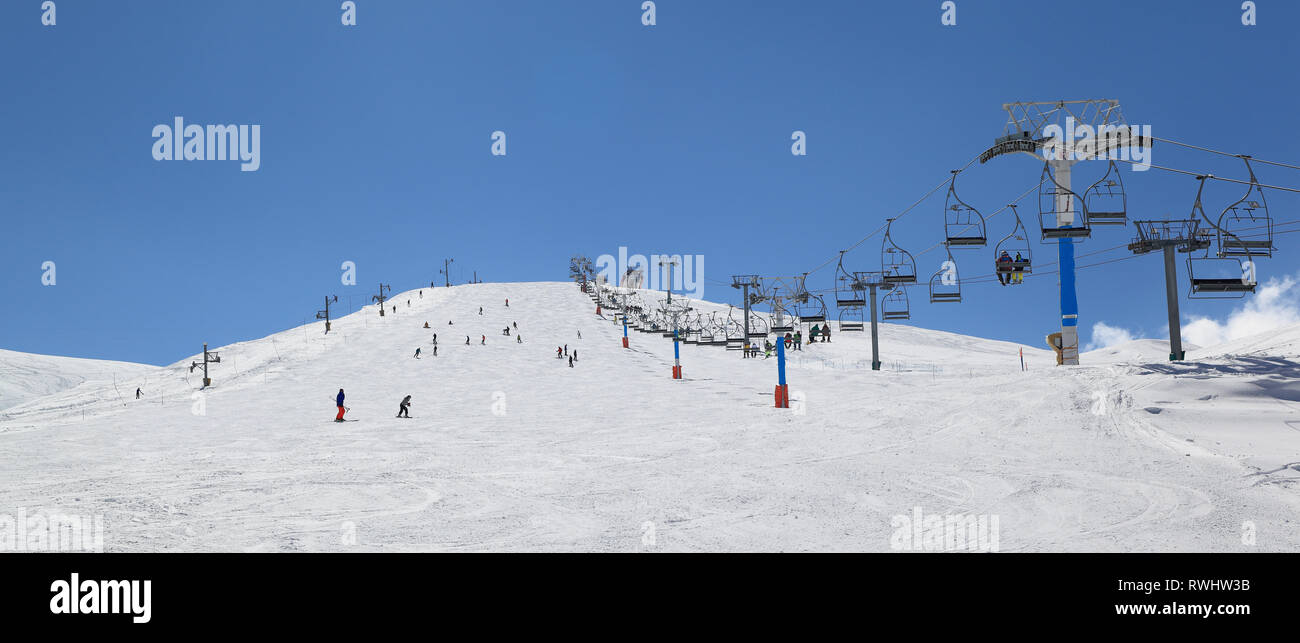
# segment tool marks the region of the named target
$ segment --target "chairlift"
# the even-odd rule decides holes
[[[799,323],[815,323],[824,322],[826,318],[826,305],[821,296],[810,293],[806,288],[806,274],[796,278],[797,288],[792,298],[794,303],[794,311]]]
[[[944,246],[947,253],[947,259],[941,266],[940,270],[933,275],[929,281],[930,303],[958,303],[962,301],[960,280],[957,270],[957,266],[948,243],[944,242]]]
[[[842,332],[858,332],[863,331],[865,325],[863,311],[863,307],[858,306],[841,308],[838,315],[839,329]]]
[[[1188,299],[1220,299],[1244,297],[1248,293],[1254,293],[1257,285],[1255,265],[1247,249],[1246,260],[1224,253],[1222,244],[1214,254],[1210,252],[1211,238],[1218,240],[1221,244],[1224,239],[1237,239],[1231,232],[1219,227],[1205,215],[1202,203],[1202,196],[1205,182],[1210,176],[1198,176],[1199,186],[1192,210],[1192,219],[1204,220],[1217,229],[1217,235],[1213,238],[1208,231],[1197,234],[1186,249],[1188,253],[1187,265],[1190,285]]]
[[[780,297],[774,295],[771,299],[771,312],[770,314],[771,322],[770,331],[778,333],[793,332],[797,319],[793,312],[793,307],[787,298]]]
[[[985,220],[978,210],[962,201],[955,191],[955,181],[961,170],[952,170],[952,176],[945,201],[945,232],[947,245],[954,247],[981,247],[987,244]]]
[[[725,328],[726,346],[727,350],[742,350],[746,340],[743,322],[735,318],[735,310],[734,306],[729,308],[728,316],[724,326]]]
[[[910,319],[910,312],[909,303],[905,287],[900,285],[888,291],[881,300],[881,319],[886,320],[906,320]]]
[[[1086,207],[1082,199],[1076,194],[1058,183],[1049,163],[1045,163],[1039,187],[1039,220],[1043,241],[1065,239],[1070,239],[1076,242],[1089,238],[1091,234]]]
[[[751,310],[749,325],[749,338],[764,338],[768,336],[769,332],[769,325],[767,320],[760,314]]]
[[[1008,285],[1017,285],[1023,283],[1022,275],[1032,273],[1032,248],[1028,241],[1028,233],[1021,220],[1014,204],[1008,204],[1015,219],[1015,225],[1011,233],[998,242],[995,247],[994,254],[995,273]],[[1009,259],[1004,261],[1001,257],[1005,254]]]
[[[911,254],[896,244],[892,239],[891,232],[893,219],[887,219],[887,224],[882,243],[881,260],[883,276],[882,280],[887,284],[908,284],[917,282],[915,261]],[[865,288],[862,284],[858,282],[859,289]]]
[[[836,275],[836,307],[849,307],[866,305],[865,294],[853,274],[846,270],[843,264],[843,257],[847,250],[841,250]]]
[[[1085,192],[1084,203],[1086,209],[1088,224],[1093,225],[1125,225],[1127,221],[1126,211],[1127,207],[1126,194],[1120,171],[1114,160],[1111,160],[1105,174]]]
[[[1269,212],[1264,193],[1249,162],[1250,156],[1240,156],[1247,167],[1250,179],[1250,185],[1245,195],[1222,212],[1216,226],[1218,230],[1218,256],[1272,257],[1273,249],[1273,222]]]

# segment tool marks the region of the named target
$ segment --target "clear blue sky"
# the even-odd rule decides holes
[[[1296,127],[1299,3],[1259,0],[1259,26],[1242,27],[1238,0],[958,1],[958,26],[941,26],[939,0],[884,2],[659,0],[656,27],[642,27],[640,0],[470,1],[358,0],[358,27],[342,26],[338,0],[219,1],[57,0],[57,27],[42,27],[38,0],[0,4],[4,137],[0,166],[0,302],[0,348],[166,364],[213,345],[259,337],[309,320],[327,293],[365,302],[381,280],[402,291],[437,279],[442,257],[454,257],[453,278],[501,281],[564,280],[569,255],[631,252],[704,254],[709,300],[739,299],[723,283],[734,273],[795,274],[813,268],[902,209],[1002,134],[1004,101],[1119,98],[1129,122],[1152,125],[1154,135],[1284,161],[1300,161]],[[1042,278],[1021,287],[973,286],[960,306],[932,305],[914,288],[912,324],[1039,345],[1059,324],[1055,278]],[[1165,324],[1159,259],[1153,256],[1080,272],[1081,338],[1097,320],[1155,336]],[[152,157],[152,128],[179,115],[196,124],[260,124],[261,170],[241,173],[234,162],[156,162]],[[959,184],[965,200],[990,212],[1038,181],[1040,166],[1018,154],[973,167]],[[1127,174],[1132,214],[1144,219],[1188,212],[1195,180],[1153,171]],[[942,191],[900,222],[895,236],[914,252],[941,240]],[[1158,146],[1153,162],[1239,177],[1239,165],[1208,155]],[[1295,237],[1280,237],[1283,254],[1260,264],[1260,279],[1297,272],[1300,253],[1286,251]],[[1111,227],[1078,249],[1082,253],[1124,244],[1132,232]],[[878,267],[878,239],[849,255],[857,270]],[[1297,219],[1297,195],[1270,194],[1278,220]],[[1300,171],[1260,168],[1266,183],[1300,186]],[[1222,316],[1233,304],[1183,302],[1187,313]],[[1216,186],[1206,206],[1217,213],[1241,189]],[[358,265],[358,286],[341,286],[339,265],[348,259]],[[492,131],[508,133],[508,157],[490,156]],[[808,156],[789,154],[793,130],[808,132]],[[982,273],[990,251],[971,251],[958,258]],[[57,286],[41,286],[42,261],[57,263]],[[923,275],[937,271],[942,256],[920,257]],[[1102,165],[1077,169],[1080,183],[1100,175]],[[832,269],[812,276],[810,286],[829,287]],[[1010,231],[1001,215],[990,224],[990,237]],[[1039,261],[1054,260],[1052,248],[1037,246]]]

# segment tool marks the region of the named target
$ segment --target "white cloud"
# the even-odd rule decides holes
[[[1097,350],[1132,341],[1139,338],[1130,331],[1124,328],[1109,325],[1103,322],[1098,322],[1093,325],[1090,339],[1082,351],[1086,352]]]
[[[1272,278],[1258,288],[1254,295],[1247,295],[1246,303],[1233,310],[1223,322],[1204,317],[1188,317],[1188,322],[1182,327],[1182,335],[1187,341],[1202,347],[1206,347],[1300,323],[1300,285],[1294,277],[1287,276],[1280,279]]]

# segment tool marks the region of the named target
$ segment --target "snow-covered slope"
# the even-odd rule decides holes
[[[1167,361],[1170,353],[1169,341],[1165,339],[1137,339],[1081,354],[1081,364],[1103,364],[1161,362]],[[1184,352],[1190,352],[1198,349],[1195,345],[1184,343]]]
[[[897,548],[900,517],[969,515],[997,517],[1000,550],[1242,550],[1242,524],[1256,524],[1259,550],[1300,549],[1295,476],[1266,462],[1300,462],[1300,446],[1286,434],[1295,374],[1285,370],[1250,376],[1274,381],[1272,388],[1246,384],[1211,361],[1170,368],[1161,362],[1056,368],[1051,352],[1025,346],[1022,372],[1017,345],[885,323],[881,331],[882,371],[870,371],[870,334],[844,332],[792,354],[788,374],[794,409],[773,409],[776,360],[748,359],[719,347],[682,346],[685,380],[671,380],[672,343],[656,334],[631,333],[631,349],[621,348],[621,329],[571,283],[472,284],[393,296],[397,311],[381,318],[373,305],[337,321],[328,336],[319,323],[219,349],[224,360],[213,368],[214,387],[202,392],[187,359],[148,375],[150,399],[117,401],[103,385],[55,393],[8,410],[0,419],[0,513],[12,508],[104,516],[107,550],[889,550]],[[345,388],[352,422],[332,423],[337,389]],[[413,395],[412,419],[396,419],[398,401]],[[580,356],[573,369],[554,352],[565,345]],[[1277,407],[1263,420],[1234,410]],[[523,343],[500,332],[516,322]],[[117,384],[132,391],[142,377]]]
[[[0,349],[0,411],[46,395],[75,388],[89,381],[110,382],[115,378],[122,379],[143,377],[156,370],[155,366],[121,362],[29,354]],[[134,387],[129,393],[134,394]]]

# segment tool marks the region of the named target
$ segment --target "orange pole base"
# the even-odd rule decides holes
[[[682,366],[673,366],[673,379],[682,379]]]
[[[775,408],[789,408],[789,398],[788,385],[776,385],[775,390]]]
[[[622,340],[622,345],[625,349],[629,348],[629,342],[627,337],[623,337]]]

